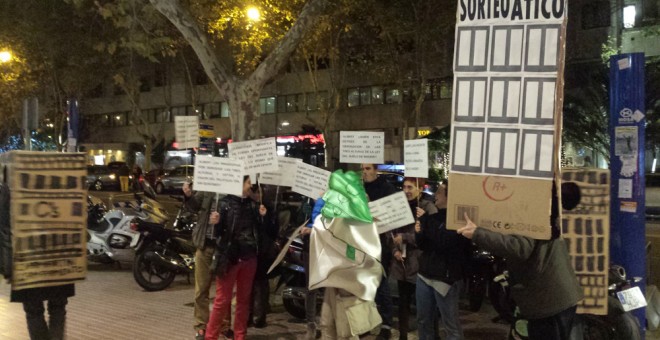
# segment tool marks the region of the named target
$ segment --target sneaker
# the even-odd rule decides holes
[[[377,337],[375,338],[378,340],[388,340],[390,339],[392,334],[391,329],[387,328],[381,328],[381,329]]]
[[[195,336],[195,340],[204,340],[205,336],[205,330],[201,329],[199,330],[198,330]]]

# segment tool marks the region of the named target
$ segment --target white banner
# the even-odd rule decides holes
[[[241,196],[243,187],[243,177],[245,173],[244,168],[243,161],[233,159],[216,157],[196,156],[194,175],[194,186],[195,190],[230,194]]]
[[[400,227],[408,225],[415,222],[415,220],[404,192],[400,191],[375,201],[369,202],[370,211],[376,222],[378,233],[381,234]]]
[[[311,198],[316,199],[322,195],[327,189],[328,183],[328,179],[331,173],[329,171],[304,163],[300,162],[297,167],[292,188],[293,191]]]
[[[276,141],[274,137],[269,138],[254,140],[239,142],[235,142],[228,144],[229,158],[241,160],[244,162],[246,174],[251,174],[270,171],[278,171],[278,158],[276,152]]]
[[[414,140],[404,140],[404,154],[405,176],[410,177],[428,178],[429,167],[428,156],[428,139],[418,139]]]
[[[340,131],[340,163],[357,163],[380,164],[384,163],[384,132],[350,131]]]
[[[275,172],[264,172],[260,174],[259,183],[266,184],[284,186],[292,187],[294,183],[294,180],[297,167],[299,163],[303,163],[301,159],[284,157],[278,157],[278,170]]]
[[[199,120],[198,116],[175,116],[175,138],[179,149],[195,148],[199,147]]]

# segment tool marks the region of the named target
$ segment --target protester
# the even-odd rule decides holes
[[[214,256],[218,265],[216,269],[216,294],[211,315],[206,328],[205,340],[217,340],[220,333],[221,323],[229,315],[234,287],[236,287],[236,307],[234,319],[234,338],[238,340],[245,340],[247,332],[247,325],[250,309],[250,298],[253,281],[257,267],[257,261],[259,238],[263,230],[264,217],[267,213],[266,207],[254,201],[249,197],[252,184],[249,176],[244,176],[242,196],[228,195],[221,200],[218,213],[210,222],[220,223],[219,239]],[[221,264],[226,262],[226,268]]]
[[[391,329],[393,325],[393,304],[389,288],[388,279],[392,256],[391,250],[391,238],[388,233],[380,234],[381,248],[382,246],[381,259],[381,263],[385,271],[384,276],[377,290],[375,301],[377,305],[379,313],[383,321],[377,340],[391,339]],[[363,184],[369,201],[374,201],[385,197],[395,193],[398,190],[384,178],[378,176],[376,164],[361,164]]]
[[[263,229],[259,238],[257,262],[257,267],[254,278],[251,297],[252,297],[251,310],[248,320],[248,324],[257,328],[263,328],[267,326],[267,314],[270,308],[269,304],[270,288],[268,278],[268,269],[277,256],[278,251],[275,246],[275,241],[278,234],[278,225],[276,219],[275,209],[266,209],[270,212],[263,220]],[[262,204],[264,196],[261,189],[261,185],[253,185],[249,194],[253,201],[258,202]]]
[[[566,245],[560,235],[558,220],[559,213],[555,186],[553,184],[550,223],[552,230],[551,240],[538,240],[518,235],[505,235],[479,227],[465,214],[466,225],[458,230],[458,233],[473,241],[476,245],[496,255],[506,258],[512,297],[519,308],[523,317],[528,320],[528,333],[530,339],[560,340],[569,340],[577,304],[584,296],[572,267]],[[563,183],[562,188],[562,205],[564,209],[571,210],[579,203],[580,197],[579,189],[575,183]]]
[[[120,190],[123,192],[128,192],[129,190],[130,169],[125,165],[121,165],[121,166],[117,168],[117,175],[119,176],[120,184]]]
[[[29,336],[31,340],[60,340],[65,338],[66,308],[69,298],[75,295],[74,283],[54,286],[22,289],[16,290],[12,289],[10,295],[10,301],[22,303],[26,318]],[[2,274],[11,283],[11,235],[10,212],[10,190],[6,182],[0,184],[0,248],[1,256],[0,261]],[[49,319],[46,323],[44,304],[47,300]],[[6,167],[3,172],[3,181],[7,180]]]
[[[427,220],[428,216],[437,213],[437,209],[430,200],[426,200],[420,199],[421,192],[420,188],[424,186],[426,179],[420,178],[405,177],[403,185],[403,190],[409,203],[410,208],[417,220],[412,224],[396,229],[391,232],[392,242],[391,251],[394,258],[391,265],[390,272],[392,277],[397,280],[399,299],[399,340],[406,340],[409,327],[410,306],[412,297],[415,292],[415,284],[417,281],[417,274],[419,266],[418,261],[421,252],[417,247],[415,243],[415,225],[419,223],[423,229]]]
[[[320,198],[315,201],[307,198],[302,204],[298,215],[302,215],[302,218],[298,218],[298,220],[302,219],[303,221],[309,219],[305,227],[301,231],[301,236],[303,243],[303,260],[305,268],[306,282],[306,286],[309,287],[309,276],[311,271],[310,264],[310,236],[313,229],[313,223],[316,217],[319,213],[324,204],[323,200]],[[319,338],[321,334],[316,320],[317,308],[317,297],[318,291],[308,288],[305,298],[305,319],[307,323],[307,329],[305,337],[305,340],[313,340]],[[314,204],[314,209],[312,210],[311,204]]]
[[[142,171],[141,167],[136,164],[134,164],[132,171],[132,177],[133,175],[132,183],[132,187],[135,192],[141,191],[141,185]]]
[[[341,340],[346,339],[359,339],[359,335],[368,332],[382,322],[374,301],[377,289],[383,276],[383,269],[379,262],[381,249],[376,227],[368,207],[368,201],[358,174],[351,171],[344,173],[340,169],[330,175],[327,191],[315,206],[315,210],[322,206],[321,215],[315,219],[310,244],[310,288],[325,288],[320,324],[323,339]]]
[[[197,213],[198,219],[197,223],[192,232],[192,239],[193,245],[197,248],[195,254],[195,270],[194,274],[195,280],[194,319],[195,339],[200,340],[204,339],[207,324],[209,320],[209,291],[212,282],[213,276],[210,268],[218,234],[216,225],[220,215],[217,211],[220,195],[215,193],[199,191],[193,196],[192,185],[186,182],[182,188],[185,198],[185,206],[189,211]],[[220,328],[225,337],[231,338],[234,335],[230,329],[230,319],[227,319]]]
[[[417,246],[422,252],[419,258],[419,269],[416,286],[416,297],[418,336],[420,340],[431,340],[435,338],[436,324],[434,317],[436,310],[440,312],[441,320],[447,333],[447,340],[460,340],[465,339],[459,319],[459,299],[465,265],[468,255],[470,242],[453,231],[448,231],[446,227],[447,185],[441,184],[435,194],[435,205],[438,209],[438,213],[431,215],[425,225],[418,224],[415,229]]]

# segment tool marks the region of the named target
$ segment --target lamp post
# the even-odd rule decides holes
[[[0,63],[5,63],[10,62],[13,58],[13,56],[11,52],[6,50],[2,50],[4,51],[0,51]]]

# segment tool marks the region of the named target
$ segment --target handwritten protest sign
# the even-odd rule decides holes
[[[359,163],[380,164],[384,163],[384,132],[350,131],[340,131],[340,163]]]
[[[275,172],[264,172],[260,174],[260,183],[265,184],[284,186],[292,187],[294,183],[294,179],[296,171],[298,164],[302,162],[302,159],[283,157],[278,157],[278,170]]]
[[[240,196],[242,195],[244,168],[243,161],[233,159],[214,157],[201,157],[196,157],[194,176],[194,186],[196,190],[229,194]]]
[[[416,222],[413,216],[404,192],[401,191],[375,201],[369,202],[369,207],[372,215],[376,221],[378,233],[381,234],[389,231]]]
[[[175,116],[175,138],[178,144],[178,148],[181,149],[194,148],[199,147],[199,120],[198,116]]]
[[[246,174],[251,174],[269,171],[278,171],[278,158],[276,152],[276,142],[274,137],[269,138],[239,142],[235,142],[228,144],[229,155],[231,159],[243,160]]]
[[[297,167],[292,188],[293,191],[314,199],[319,197],[327,190],[328,180],[331,173],[330,172],[305,163],[300,162]]]
[[[429,167],[428,156],[428,139],[420,139],[416,140],[404,140],[404,154],[405,176],[410,177],[428,178],[428,171]]]

